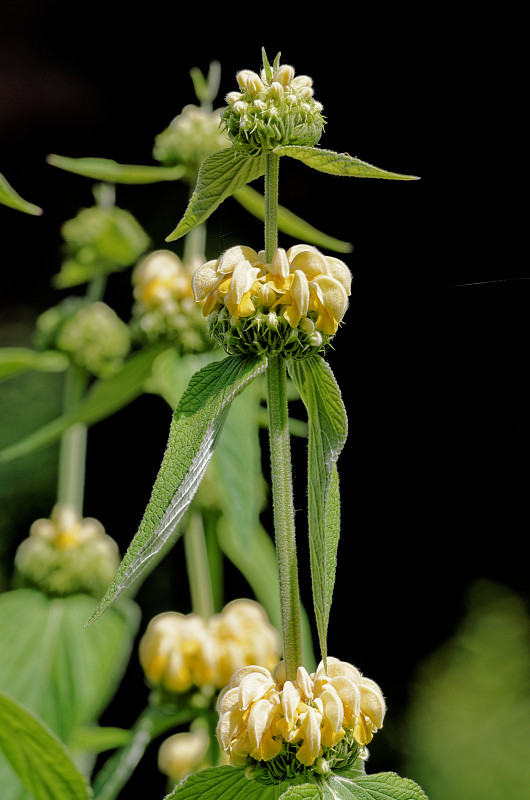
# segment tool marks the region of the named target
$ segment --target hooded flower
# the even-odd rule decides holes
[[[344,740],[357,756],[371,739],[375,731],[382,726],[386,708],[381,691],[375,682],[363,677],[353,665],[328,657],[326,671],[322,662],[313,674],[308,674],[304,667],[299,667],[295,681],[286,680],[282,661],[273,674],[261,667],[249,666],[234,673],[228,686],[220,695],[217,706],[220,718],[217,730],[220,745],[229,754],[232,765],[244,765],[248,758],[265,762],[272,761],[279,754],[294,756],[298,769],[312,767],[322,757],[332,760],[335,746]]]
[[[316,248],[309,245],[299,244],[286,251],[281,248],[275,250],[271,263],[266,263],[264,251],[257,252],[250,247],[238,246],[230,248],[218,259],[205,263],[195,272],[192,282],[195,301],[204,302],[203,313],[206,317],[224,306],[228,311],[234,324],[239,318],[251,317],[272,311],[286,320],[291,329],[299,329],[305,333],[321,332],[330,336],[335,334],[348,306],[348,299],[351,289],[351,274],[345,263],[336,258],[325,256]]]

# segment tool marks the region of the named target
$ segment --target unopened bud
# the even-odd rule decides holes
[[[295,75],[295,71],[293,67],[289,65],[284,64],[279,67],[276,71],[274,75],[274,81],[279,82],[283,87],[287,87],[291,82]]]

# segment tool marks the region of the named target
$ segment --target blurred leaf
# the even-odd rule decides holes
[[[369,178],[377,178],[399,180],[419,180],[416,176],[405,175],[387,171],[353,157],[346,153],[340,153],[315,147],[290,145],[276,147],[273,152],[281,156],[288,156],[301,161],[311,168],[333,175]]]
[[[51,598],[36,590],[19,589],[0,595],[0,640],[2,644],[2,657],[0,661],[0,690],[8,693],[36,714],[66,743],[75,727],[95,722],[113,695],[127,663],[138,622],[137,607],[131,602],[116,608],[102,620],[102,624],[87,630],[83,627],[94,606],[93,598],[81,594],[58,598]]]
[[[47,351],[41,352],[28,347],[6,347],[0,349],[0,381],[12,377],[28,370],[34,370],[54,372],[64,371],[68,366],[68,358],[62,353],[55,351]]]
[[[209,364],[194,375],[173,416],[167,448],[144,517],[107,592],[89,621],[94,621],[121,593],[135,582],[176,539],[178,523],[189,507],[210,461],[231,402],[252,380],[266,368],[266,359],[233,357]]]
[[[127,746],[129,744],[132,735],[130,730],[116,727],[102,727],[95,725],[92,726],[75,728],[69,740],[69,745],[73,752],[80,750],[92,753],[99,753]]]
[[[206,220],[221,203],[238,189],[265,173],[265,156],[254,157],[241,155],[234,152],[233,147],[213,154],[203,161],[200,168],[196,186],[184,215],[172,233],[165,240],[169,242],[178,239]]]
[[[38,216],[42,214],[43,210],[38,206],[27,201],[22,198],[8,182],[4,176],[0,173],[0,203],[17,210],[33,215]]]
[[[279,204],[278,209],[278,227],[281,232],[300,241],[338,252],[345,253],[351,252],[353,248],[352,244],[332,237],[320,231],[284,207]],[[265,201],[264,196],[249,186],[245,186],[234,192],[233,196],[247,211],[260,219],[264,220],[265,210]]]
[[[179,180],[183,175],[186,169],[181,166],[168,167],[121,164],[111,159],[92,157],[73,158],[50,154],[46,160],[51,165],[75,174],[101,181],[122,184],[149,184],[157,182]]]
[[[0,747],[20,781],[36,800],[90,800],[92,793],[85,779],[78,770],[64,746],[48,728],[40,720],[12,698],[0,691]],[[10,790],[11,780],[8,776],[6,782],[2,783],[2,800],[8,800],[7,794]],[[15,785],[14,790],[19,793]]]
[[[80,422],[87,425],[91,425],[107,417],[121,409],[141,394],[145,383],[151,374],[152,363],[162,350],[167,348],[167,344],[158,344],[146,348],[132,355],[121,370],[110,378],[96,381],[74,412],[60,416],[0,452],[0,463],[10,461],[33,452],[57,441],[65,430],[72,425]]]

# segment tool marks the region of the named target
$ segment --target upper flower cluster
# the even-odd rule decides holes
[[[207,621],[195,614],[184,615],[178,612],[166,612],[158,615],[151,620],[140,643],[139,652],[140,662],[148,681],[171,692],[184,692],[194,687],[213,686],[219,688],[226,684],[235,670],[241,666],[256,663],[272,669],[279,661],[279,640],[277,632],[271,625],[263,608],[256,602],[246,599],[237,599],[226,605],[220,614],[216,614]]]
[[[222,109],[211,110],[190,104],[184,107],[180,114],[174,118],[168,127],[156,137],[153,152],[154,157],[159,161],[169,166],[181,164],[187,168],[189,175],[195,177],[201,163],[206,157],[215,152],[228,147],[230,143],[224,131],[220,130],[220,124]]]
[[[199,302],[204,300],[203,313],[206,317],[220,309],[227,312],[211,317],[210,326],[212,334],[219,338],[230,352],[261,352],[269,350],[281,350],[284,344],[297,340],[307,349],[315,350],[335,334],[348,306],[348,299],[351,289],[351,274],[344,262],[337,258],[323,255],[316,247],[298,243],[286,251],[282,247],[275,250],[271,263],[267,263],[264,251],[257,252],[248,246],[236,246],[227,250],[216,260],[206,262],[194,274],[192,284],[195,300]],[[255,321],[251,331],[245,320]]]
[[[97,597],[104,593],[119,564],[119,553],[115,541],[107,535],[101,523],[93,518],[83,518],[70,506],[58,504],[54,508],[49,519],[37,519],[30,528],[30,536],[21,543],[14,558],[18,580],[24,584],[34,586],[51,595],[66,595],[80,592],[91,594]]]
[[[279,664],[274,674],[260,666],[250,666],[238,670],[218,699],[219,720],[217,734],[222,749],[228,753],[232,764],[238,766],[250,763],[248,758],[267,763],[280,757],[285,765],[285,754],[292,755],[299,765],[315,768],[325,774],[333,763],[338,744],[346,740],[354,755],[362,754],[363,749],[383,723],[386,707],[380,688],[374,681],[366,678],[352,665],[334,658],[327,658],[327,671],[321,661],[315,673],[309,675],[304,667],[298,667],[296,681],[285,680],[284,661]]]
[[[260,74],[250,70],[242,70],[237,75],[239,90],[230,92],[225,98],[228,105],[223,115],[222,120],[229,136],[235,147],[254,155],[271,150],[278,145],[297,145],[314,146],[319,140],[324,127],[324,118],[322,114],[322,105],[313,99],[312,79],[306,75],[295,76],[294,68],[286,64],[278,65],[278,56],[272,68],[266,63]]]

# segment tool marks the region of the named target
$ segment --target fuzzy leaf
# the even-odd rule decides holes
[[[39,719],[7,694],[0,692],[0,748],[24,787],[38,800],[89,800],[92,794],[85,779],[78,770],[63,744]],[[9,790],[10,784],[3,784],[3,790]]]
[[[273,152],[281,156],[288,156],[301,161],[313,169],[333,175],[370,178],[377,178],[399,180],[418,180],[417,176],[413,176],[390,172],[362,161],[345,153],[340,153],[315,147],[287,145],[275,148]]]
[[[0,173],[0,203],[12,208],[35,216],[39,216],[43,213],[42,209],[36,205],[23,199],[9,183],[4,176]]]
[[[182,782],[165,800],[242,800],[278,800],[278,789],[276,785],[269,786],[256,781],[247,779],[245,775],[245,768],[238,768],[230,766],[221,766],[221,767],[205,769],[191,776]]]
[[[322,232],[299,217],[283,206],[278,205],[278,227],[281,232],[298,240],[337,252],[346,253],[351,252],[353,248],[352,244],[332,237]],[[258,218],[263,220],[265,215],[265,198],[250,186],[245,186],[236,191],[233,196],[245,209]]]
[[[173,416],[166,452],[141,524],[109,588],[89,622],[95,619],[126,589],[131,586],[148,567],[152,567],[157,556],[176,540],[178,523],[188,509],[209,464],[230,403],[252,380],[266,368],[266,359],[233,357],[209,364],[194,375]]]
[[[379,773],[372,775],[364,775],[353,778],[338,774],[333,774],[329,777],[317,783],[304,783],[288,787],[284,792],[279,794],[280,800],[429,800],[422,789],[415,783],[409,779],[403,778],[394,773]]]
[[[104,182],[122,184],[149,184],[157,182],[179,180],[183,175],[186,169],[179,165],[172,167],[167,167],[152,165],[139,165],[121,164],[111,159],[92,157],[73,158],[50,154],[46,160],[51,165],[72,173]]]
[[[265,173],[265,156],[254,157],[237,154],[233,149],[229,148],[213,154],[203,161],[200,168],[196,187],[183,217],[173,232],[165,240],[169,242],[178,239],[206,220],[221,203],[244,185],[261,176]]]
[[[337,553],[340,525],[340,502],[336,463],[347,437],[347,416],[338,386],[328,364],[319,355],[307,359],[289,362],[289,372],[307,409],[309,426],[308,447],[308,518],[313,600],[322,658],[326,659],[326,638],[335,577]]]

